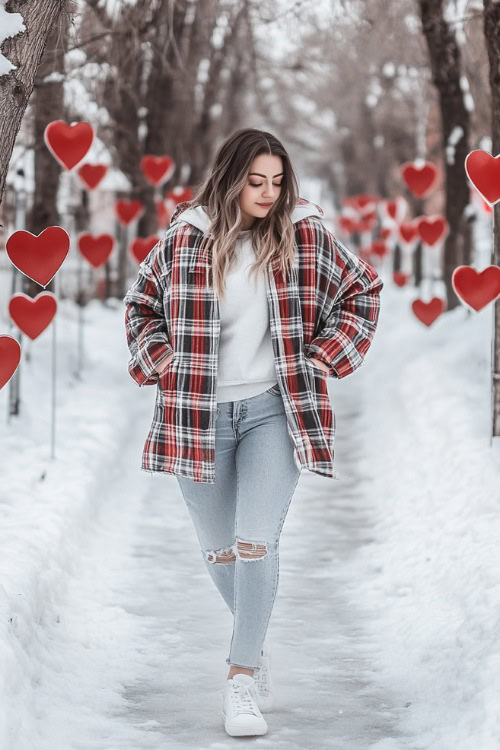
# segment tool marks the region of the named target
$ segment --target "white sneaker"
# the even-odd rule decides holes
[[[261,711],[270,711],[274,705],[274,698],[273,685],[270,668],[271,664],[271,656],[266,646],[264,644],[261,657],[261,665],[254,673],[254,678],[256,683],[257,693],[257,699],[258,705]]]
[[[257,694],[255,681],[253,677],[244,673],[236,673],[232,679],[227,679],[223,692],[223,703],[221,713],[225,721],[225,730],[231,736],[264,735],[268,728],[267,723],[262,715],[257,702]]]

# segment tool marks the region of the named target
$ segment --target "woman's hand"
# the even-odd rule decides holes
[[[309,360],[312,362],[326,373],[328,372],[328,369],[326,365],[321,361],[313,357],[309,357]]]
[[[156,371],[161,375],[163,371],[167,368],[171,361],[174,355],[173,351],[168,357],[164,360]]]

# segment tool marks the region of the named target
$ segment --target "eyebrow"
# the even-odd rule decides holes
[[[266,175],[259,173],[249,173],[249,177],[251,175],[257,175],[265,178],[266,176]],[[274,177],[272,178],[280,176],[284,174],[284,172],[282,172],[272,176]]]

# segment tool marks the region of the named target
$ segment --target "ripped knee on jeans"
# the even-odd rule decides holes
[[[262,543],[250,542],[238,539],[236,544],[238,556],[240,559],[249,560],[257,560],[266,556],[268,551],[266,542]]]
[[[204,553],[207,561],[212,563],[216,563],[229,564],[235,562],[236,558],[234,550],[234,544],[229,547],[218,550],[207,551]]]

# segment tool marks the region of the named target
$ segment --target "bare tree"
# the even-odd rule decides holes
[[[451,284],[451,276],[457,265],[470,263],[471,253],[471,228],[464,211],[469,202],[469,191],[464,164],[469,148],[469,114],[464,101],[464,93],[461,86],[462,64],[461,52],[453,27],[445,18],[446,0],[418,0],[424,35],[428,46],[433,81],[439,93],[442,127],[442,144],[445,157],[445,180],[446,196],[445,213],[450,229],[444,248],[444,265],[443,272],[449,310],[460,304]]]
[[[47,40],[62,11],[68,7],[68,0],[33,0],[29,4],[22,0],[9,0],[5,8],[10,12],[22,12],[27,32],[5,41],[2,51],[16,67],[8,75],[0,76],[0,202],[2,201],[8,167],[17,135],[34,86],[35,77]]]

